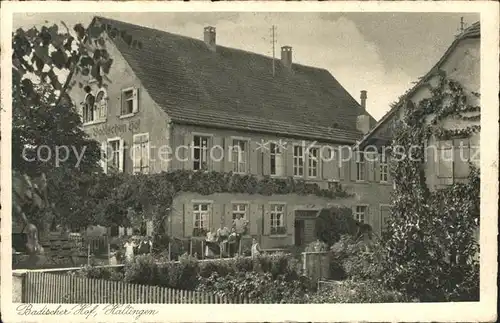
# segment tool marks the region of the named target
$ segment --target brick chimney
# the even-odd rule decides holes
[[[204,28],[204,40],[206,44],[210,50],[215,51],[216,49],[216,28],[211,26],[208,26]]]
[[[357,130],[361,132],[363,135],[369,132],[370,128],[370,117],[367,115],[359,115],[357,118],[356,126]]]
[[[288,46],[285,46],[281,47],[281,61],[284,67],[288,69],[289,70],[291,70],[292,64],[292,47]]]
[[[366,106],[367,92],[366,90],[362,90],[360,96],[360,103],[364,110],[365,109],[366,111]]]

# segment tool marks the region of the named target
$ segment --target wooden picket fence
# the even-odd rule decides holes
[[[227,297],[206,293],[184,290],[179,290],[170,288],[127,283],[122,281],[114,281],[99,279],[92,279],[74,276],[66,274],[59,274],[40,272],[27,272],[23,284],[23,303],[122,303],[195,304],[247,304],[251,302],[245,297],[239,297],[236,299],[230,299]]]

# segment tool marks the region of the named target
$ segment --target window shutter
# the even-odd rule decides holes
[[[258,227],[258,222],[261,218],[258,213],[260,209],[260,208],[259,204],[250,203],[247,206],[249,209],[248,213],[247,213],[249,222],[248,227],[250,235],[257,235],[259,234]]]
[[[442,178],[452,178],[452,156],[453,152],[452,145],[451,141],[445,141],[440,143],[438,153],[438,176]]]
[[[124,171],[124,159],[125,155],[124,150],[124,140],[122,139],[120,139],[119,148],[119,171],[122,172]]]
[[[118,235],[121,236],[125,235],[125,228],[121,226],[118,228]]]
[[[224,152],[223,139],[222,137],[214,136],[213,139],[213,154],[212,169],[215,171],[219,172],[223,172],[224,170]]]
[[[380,182],[381,180],[381,173],[380,168],[382,163],[381,162],[382,156],[381,154],[377,154],[376,159],[374,162],[373,169],[373,180],[376,182]]]
[[[258,162],[258,156],[257,145],[255,141],[251,140],[247,142],[248,148],[248,161],[249,173],[252,174],[258,174],[258,170],[257,166]]]
[[[359,155],[359,152],[355,152],[353,155],[353,158],[349,161],[350,171],[350,177],[351,181],[356,181],[357,179],[357,163]]]
[[[284,205],[284,211],[286,227],[286,234],[289,235],[293,235],[294,231],[294,224],[295,220],[293,208],[288,208],[288,206],[286,205]]]
[[[294,167],[293,162],[293,151],[294,149],[292,144],[288,145],[287,145],[286,149],[283,151],[283,155],[285,160],[284,162],[285,170],[285,175],[289,177],[291,177],[294,175],[293,170]]]
[[[270,152],[269,145],[267,145],[265,149],[264,147],[262,150],[263,154],[263,176],[270,175]]]
[[[335,175],[336,162],[336,158],[334,157],[337,157],[334,150],[330,148],[322,148],[320,156],[321,156],[320,160],[322,165],[322,178],[327,180],[338,179]],[[328,150],[330,150],[330,155],[327,154]]]
[[[103,141],[102,143],[101,141],[101,166],[102,168],[104,173],[107,173],[107,162],[108,158],[107,145],[107,141]]]
[[[191,134],[192,133],[188,133],[184,135],[184,147],[186,147],[180,151],[182,151],[183,169],[188,170],[192,170],[193,168],[193,156],[194,156],[192,151],[193,143],[193,138]]]
[[[267,235],[266,236],[270,235],[270,205],[267,203],[265,203],[263,209],[263,235]]]
[[[461,139],[459,140],[454,140],[454,157],[453,168],[454,166],[453,174],[455,178],[467,178],[470,172],[469,167],[470,152],[469,143],[469,139]]]
[[[232,204],[230,203],[226,203],[228,204],[224,204],[224,220],[223,222],[225,227],[226,227],[229,229],[231,229],[233,221],[232,214]]]
[[[232,153],[230,150],[231,143],[231,139],[226,137],[223,138],[224,157],[222,161],[223,165],[223,171],[226,172],[230,172],[233,170],[231,160],[230,162],[230,157]]]
[[[124,114],[124,101],[125,103],[124,96],[124,91],[122,90],[119,97],[119,106],[118,104],[119,109],[117,109],[116,117],[117,115],[118,117]]]
[[[187,237],[191,237],[193,232],[194,225],[193,212],[193,204],[191,203],[188,203],[184,204],[184,236]]]
[[[133,91],[133,108],[132,112],[135,113],[137,113],[139,108],[138,103],[139,105],[138,94],[138,88],[134,88]]]
[[[365,161],[365,165],[367,169],[366,174],[365,172],[367,181],[375,181],[375,168],[377,155],[375,153],[371,152],[368,154],[367,155],[367,160]]]

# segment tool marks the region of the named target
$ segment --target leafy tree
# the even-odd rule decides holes
[[[49,203],[34,209],[26,205],[22,205],[22,212],[35,222],[44,224],[43,232],[54,220],[59,224],[87,225],[92,217],[92,212],[82,200],[82,191],[88,190],[89,177],[99,172],[100,147],[97,142],[89,138],[83,130],[80,117],[67,92],[71,86],[69,82],[73,74],[85,71],[101,82],[103,73],[107,71],[112,61],[105,49],[92,46],[93,41],[102,40],[102,29],[93,28],[88,30],[78,23],[71,32],[64,23],[61,31],[57,25],[44,26],[40,29],[34,27],[26,30],[21,28],[15,31],[12,36],[13,53],[12,58],[12,97],[13,101],[12,122],[12,168],[17,171],[14,176],[37,178],[43,175],[47,180],[47,194]],[[58,146],[61,157],[66,158],[65,149],[70,149],[65,161],[59,162],[54,157]],[[79,164],[75,150],[79,153],[85,151]],[[18,216],[21,209],[14,207],[13,216]],[[39,149],[45,145],[50,150]],[[47,159],[49,150],[52,158]]]
[[[315,229],[315,235],[320,240],[331,246],[340,240],[341,236],[345,235],[349,235],[357,237],[364,233],[371,233],[371,228],[369,225],[360,223],[353,218],[352,211],[350,208],[344,207],[333,207],[329,208],[325,208],[321,210],[316,222]]]

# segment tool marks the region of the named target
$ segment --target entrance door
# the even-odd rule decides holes
[[[304,220],[295,220],[295,246],[299,246],[303,245],[305,232]]]

